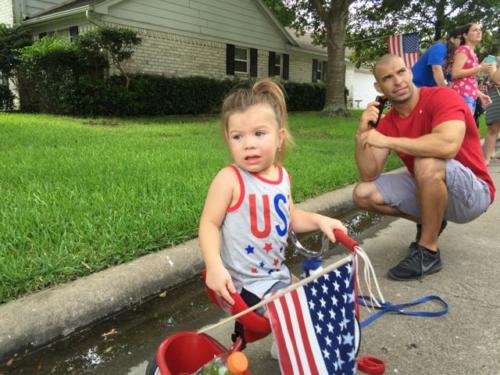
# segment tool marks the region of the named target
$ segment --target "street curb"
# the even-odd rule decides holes
[[[119,265],[74,281],[23,297],[0,306],[0,360],[23,350],[32,350],[47,344],[60,337],[66,336],[95,322],[141,302],[146,298],[172,288],[198,275],[203,266],[197,239],[194,239],[171,248],[147,255],[125,264]],[[319,196],[296,205],[302,209],[314,212],[330,212],[337,216],[353,209],[352,193],[355,183],[346,187]]]

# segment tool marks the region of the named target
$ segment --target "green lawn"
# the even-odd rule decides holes
[[[43,115],[0,114],[0,194],[0,303],[51,285],[71,280],[196,236],[199,217],[210,181],[219,169],[231,160],[221,137],[218,119],[213,117],[202,118],[84,119]],[[329,119],[314,113],[299,113],[290,115],[290,126],[296,142],[284,163],[292,177],[294,198],[297,202],[351,183],[358,179],[354,159],[354,135],[360,111],[349,119]],[[392,156],[388,169],[400,166],[399,162]]]

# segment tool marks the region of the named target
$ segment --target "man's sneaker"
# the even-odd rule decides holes
[[[388,274],[389,278],[396,280],[409,280],[421,278],[426,275],[432,274],[441,270],[442,266],[440,255],[440,251],[434,252],[420,245],[416,244],[413,248],[410,245],[410,254],[405,258],[396,266],[389,270]]]
[[[420,242],[422,228],[421,224],[416,224],[417,228],[415,241],[411,243],[409,249],[412,250],[417,247],[419,240]],[[445,220],[443,220],[439,231],[438,236],[439,237],[446,227],[447,225],[447,221]]]

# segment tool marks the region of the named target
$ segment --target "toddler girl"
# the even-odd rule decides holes
[[[303,232],[321,230],[334,242],[333,229],[347,230],[339,220],[312,213],[295,208],[292,200],[289,175],[280,163],[284,155],[286,146],[292,140],[287,127],[287,115],[284,95],[279,85],[272,80],[264,79],[257,82],[251,87],[234,91],[224,101],[222,111],[222,122],[224,136],[234,162],[217,173],[209,189],[199,226],[199,239],[206,267],[206,285],[233,305],[232,293],[240,293],[247,304],[252,305],[259,301],[265,294],[290,285],[292,275],[284,263],[288,231]]]

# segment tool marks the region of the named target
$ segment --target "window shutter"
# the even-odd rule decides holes
[[[317,80],[317,74],[318,64],[318,60],[314,59],[312,61],[312,82],[316,82]]]
[[[289,78],[289,55],[287,54],[283,54],[282,57],[282,77],[284,80],[288,80]]]
[[[269,52],[268,67],[268,76],[270,77],[274,76],[275,55],[275,54],[276,53],[271,51]]]
[[[250,48],[250,76],[253,77],[257,77],[257,57],[258,59],[257,49]]]
[[[235,46],[231,44],[227,44],[226,53],[226,74],[229,75],[234,75],[235,71]]]

